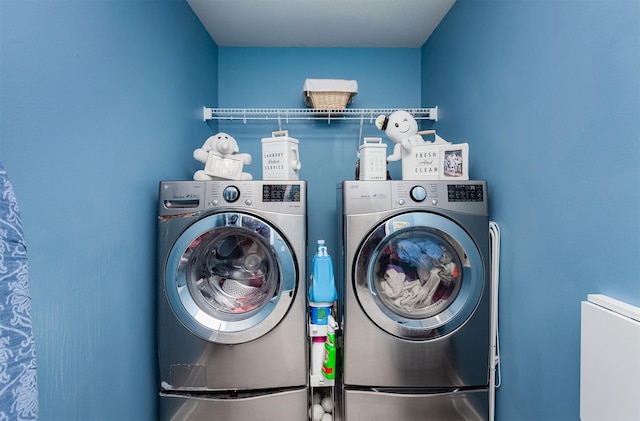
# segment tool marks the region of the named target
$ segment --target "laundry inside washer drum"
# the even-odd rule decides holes
[[[246,231],[241,235],[228,235],[208,242],[206,246],[196,247],[191,258],[198,270],[192,273],[194,282],[189,282],[189,286],[192,296],[198,301],[205,304],[214,311],[229,314],[243,314],[252,313],[258,310],[272,298],[277,289],[279,272],[278,267],[261,238],[253,233]]]
[[[259,308],[273,296],[277,282],[265,280],[265,274],[261,271],[248,272],[241,268],[227,267],[217,267],[212,270],[212,274],[208,277],[198,279],[198,289],[209,305],[219,311],[232,313],[247,312]]]

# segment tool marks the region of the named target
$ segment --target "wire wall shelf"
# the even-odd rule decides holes
[[[298,108],[290,109],[266,108],[213,108],[203,107],[203,117],[204,121],[211,120],[236,120],[241,121],[245,124],[250,120],[278,120],[279,124],[283,122],[287,123],[291,120],[326,120],[329,124],[333,121],[348,120],[358,120],[362,124],[365,120],[372,124],[379,115],[388,115],[398,110],[399,108],[350,109],[335,110],[323,109]],[[438,106],[431,108],[400,108],[408,112],[417,120],[428,120],[437,121],[438,113]]]

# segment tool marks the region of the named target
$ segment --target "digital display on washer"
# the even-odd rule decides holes
[[[263,202],[300,202],[301,198],[300,188],[300,184],[265,184],[263,187],[262,198]]]
[[[447,193],[449,202],[484,202],[484,196],[483,185],[479,184],[451,184],[447,186]]]

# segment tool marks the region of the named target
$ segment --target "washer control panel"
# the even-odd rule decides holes
[[[297,184],[263,184],[262,189],[262,198],[263,202],[300,202],[301,198],[301,186]]]
[[[207,181],[205,186],[206,198],[205,202],[207,209],[220,208],[227,206],[238,208],[269,210],[275,212],[298,214],[303,212],[306,207],[306,181],[279,181],[273,182],[256,180],[246,181],[236,180],[234,181]]]
[[[158,215],[162,217],[182,214],[193,216],[198,212],[231,207],[238,209],[257,209],[280,213],[294,215],[304,215],[306,211],[306,181],[283,181],[269,182],[257,180],[244,181],[240,180],[213,180],[211,181],[161,181],[160,186]]]

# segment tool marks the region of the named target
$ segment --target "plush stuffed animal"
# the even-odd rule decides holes
[[[251,163],[252,159],[251,155],[247,153],[239,153],[239,148],[235,139],[227,133],[220,132],[206,140],[202,147],[194,150],[193,157],[198,161],[205,164],[204,170],[199,170],[194,173],[194,180],[218,180],[222,179],[245,180],[253,180],[252,175],[246,172],[242,172],[242,167]]]
[[[385,132],[386,136],[395,143],[393,153],[387,157],[387,161],[399,161],[402,157],[402,148],[409,153],[413,145],[420,145],[426,143],[420,134],[418,134],[418,125],[414,117],[406,111],[398,110],[388,116],[382,115],[378,116],[375,122],[377,128]]]

